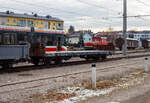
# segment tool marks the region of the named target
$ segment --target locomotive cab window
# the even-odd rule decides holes
[[[4,37],[4,43],[5,45],[9,45],[10,43],[10,38],[8,34],[5,34]]]
[[[18,33],[17,38],[17,40],[19,44],[23,44],[27,43],[27,35],[24,33]]]

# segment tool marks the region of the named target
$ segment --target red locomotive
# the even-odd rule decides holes
[[[113,43],[108,42],[106,38],[102,37],[93,37],[92,40],[94,41],[85,43],[85,49],[88,50],[114,50],[115,48],[113,44]]]

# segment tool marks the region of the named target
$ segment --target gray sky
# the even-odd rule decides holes
[[[65,29],[66,29],[71,25],[75,26],[76,31],[77,30],[81,29],[92,29],[92,31],[99,31],[106,30],[110,27],[114,28],[114,30],[121,30],[122,28],[122,18],[117,18],[122,16],[122,10],[123,0],[0,0],[0,7],[1,11],[11,10],[12,11],[22,13],[26,13],[30,14],[33,12],[38,14],[39,15],[50,15],[64,20]],[[128,2],[128,15],[132,16],[135,15],[149,15],[150,13],[150,3],[146,0],[127,0]],[[128,29],[134,29],[138,30],[145,29],[149,29],[150,20],[150,16],[146,17],[144,17],[128,18]]]

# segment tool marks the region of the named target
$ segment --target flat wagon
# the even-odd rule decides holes
[[[72,58],[73,57],[78,57],[83,58],[87,60],[92,59],[96,60],[100,59],[104,59],[109,55],[110,55],[114,54],[114,50],[91,50],[75,51],[69,51],[65,50],[65,47],[64,49],[62,45],[62,48],[58,49],[58,47],[55,47],[55,49],[52,49],[55,51],[49,51],[50,48],[52,50],[50,46],[44,46],[46,47],[39,45],[36,44],[36,46],[34,45],[31,46],[30,51],[30,57],[33,64],[37,65],[40,63],[38,62],[43,62],[44,64],[48,64],[52,61],[55,61],[55,63],[59,63],[63,60],[68,60]]]

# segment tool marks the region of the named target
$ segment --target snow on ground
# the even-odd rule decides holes
[[[108,88],[110,89],[98,90],[92,90],[86,89],[79,87],[70,87],[66,88],[66,91],[62,91],[64,93],[66,93],[67,90],[68,93],[73,93],[77,94],[77,96],[67,99],[66,99],[63,101],[54,101],[54,103],[73,103],[77,102],[81,100],[84,100],[90,97],[98,96],[107,94],[111,92],[116,89],[116,87]]]
[[[139,75],[137,74],[135,75],[135,74],[136,73],[132,74],[128,77],[121,78],[121,80],[122,80],[120,84],[118,84],[115,86],[109,88],[103,89],[94,90],[92,89],[86,89],[81,86],[82,87],[69,87],[65,88],[59,92],[63,93],[67,93],[70,94],[75,93],[76,95],[76,96],[66,99],[65,99],[61,101],[45,102],[48,103],[75,103],[79,101],[89,99],[87,98],[98,96],[105,95],[109,94],[115,90],[117,90],[123,88],[127,88],[137,85],[142,84],[144,82],[144,78],[147,77],[148,77],[149,74],[143,73],[142,78],[140,77],[142,76],[138,77],[136,75]],[[117,102],[109,102],[112,103],[119,103]],[[127,82],[124,82],[125,81]]]

